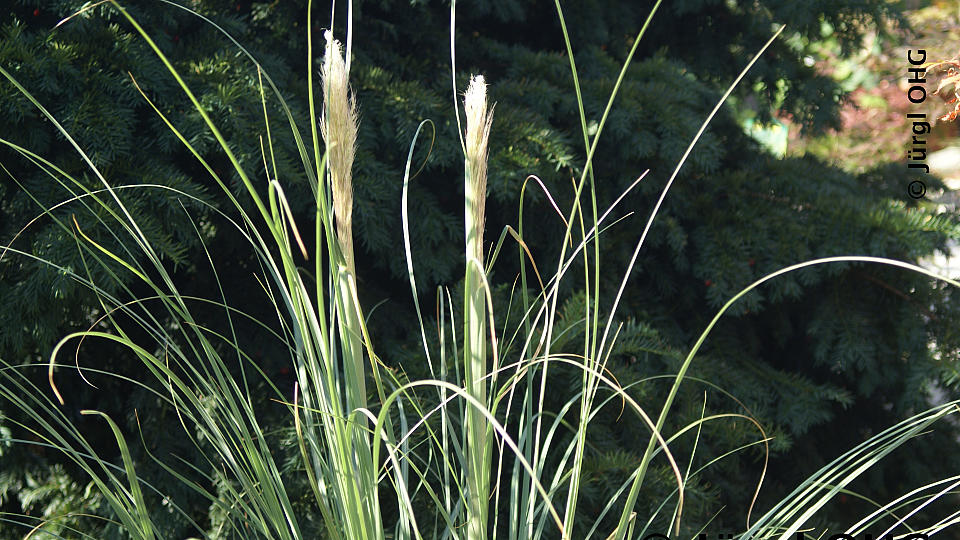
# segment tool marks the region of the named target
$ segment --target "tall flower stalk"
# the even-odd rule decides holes
[[[347,380],[347,398],[348,412],[367,405],[359,312],[350,283],[355,280],[355,264],[353,248],[352,223],[353,192],[352,185],[352,167],[355,154],[358,126],[358,118],[356,104],[349,91],[348,75],[340,44],[328,34],[326,50],[322,72],[325,114],[322,120],[321,131],[328,150],[328,168],[332,186],[333,206],[337,238],[342,259],[333,270],[340,299],[338,303],[345,375]]]
[[[324,493],[326,484],[336,485],[334,500],[339,500],[344,529],[336,534],[341,537],[374,540],[383,538],[377,492],[376,473],[372,457],[370,437],[364,425],[366,417],[360,412],[367,409],[367,401],[362,320],[355,287],[355,263],[352,232],[352,211],[353,203],[352,170],[356,146],[358,127],[357,106],[349,90],[348,72],[340,43],[327,31],[324,61],[321,70],[324,104],[320,125],[327,152],[326,169],[332,196],[333,218],[335,222],[335,238],[328,235],[330,275],[333,281],[332,307],[337,317],[343,379],[335,375],[339,371],[332,352],[326,357],[333,362],[326,367],[330,416],[317,419],[326,432],[327,448],[312,446],[314,466],[323,471],[325,462],[337,465],[327,470],[331,475],[326,477],[321,473],[318,477],[318,493]]]
[[[465,240],[464,319],[465,323],[464,350],[466,385],[467,392],[481,404],[487,404],[486,329],[486,301],[483,256],[483,238],[486,186],[488,141],[492,120],[492,111],[487,110],[486,85],[483,76],[473,76],[465,95],[466,132],[465,151]],[[468,494],[467,535],[468,540],[483,540],[487,539],[488,503],[490,491],[489,475],[492,452],[492,431],[482,412],[469,406],[466,413],[467,479]]]

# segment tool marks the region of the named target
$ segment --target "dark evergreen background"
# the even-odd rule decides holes
[[[849,254],[881,256],[910,261],[932,253],[960,233],[951,217],[937,216],[907,195],[905,168],[899,162],[855,176],[810,158],[777,160],[744,134],[735,116],[752,106],[763,119],[775,101],[810,133],[835,125],[843,96],[837,84],[801,62],[827,21],[848,50],[855,49],[864,30],[901,17],[894,4],[882,0],[756,1],[683,0],[665,2],[640,46],[608,122],[594,163],[599,204],[604,207],[646,169],[652,171],[619,208],[636,214],[607,232],[602,249],[603,287],[608,306],[652,206],[693,134],[740,69],[783,21],[788,29],[748,74],[730,107],[716,118],[681,173],[639,258],[617,320],[627,323],[610,366],[621,383],[673,372],[716,310],[742,287],[776,269],[811,258]],[[954,292],[924,277],[882,266],[845,264],[806,270],[776,279],[739,303],[716,329],[691,372],[737,397],[776,439],[759,507],[766,509],[810,473],[864,438],[929,405],[933,389],[956,390],[959,346]],[[432,307],[436,285],[456,286],[462,270],[462,162],[453,114],[449,62],[449,4],[441,1],[356,1],[352,77],[362,116],[355,177],[359,288],[369,314],[375,344],[382,359],[415,377],[424,375],[401,250],[400,189],[406,151],[419,121],[430,118],[436,126],[436,144],[411,189],[411,233],[422,302]],[[18,0],[0,9],[0,62],[60,120],[114,185],[157,184],[181,190],[226,210],[221,193],[137,93],[128,72],[239,193],[238,181],[190,104],[146,45],[110,7],[96,7],[53,30],[83,2]],[[496,108],[491,140],[487,239],[493,242],[506,224],[515,225],[520,188],[527,175],[537,174],[566,209],[584,163],[580,123],[555,6],[546,0],[467,1],[457,5],[457,84],[461,91],[471,73],[484,73]],[[253,176],[263,178],[258,136],[263,133],[256,70],[223,35],[195,16],[163,2],[141,1],[128,6],[185,76]],[[130,189],[122,195],[189,293],[208,295],[216,286],[201,248],[207,244],[232,305],[269,320],[272,310],[252,277],[258,266],[242,239],[204,206],[164,189]],[[8,364],[43,363],[61,335],[88,327],[102,314],[93,295],[57,271],[9,253],[0,262],[0,357]],[[259,60],[283,92],[302,130],[306,130],[305,2],[195,1],[187,4],[234,35]],[[587,0],[564,6],[580,73],[588,122],[598,121],[622,63],[653,1]],[[49,448],[0,445],[0,510],[37,516],[70,511],[97,511],[99,501],[76,471]],[[61,368],[68,412],[107,456],[116,445],[101,423],[78,416],[83,407],[107,411],[136,438],[135,409],[154,455],[190,458],[196,451],[178,433],[177,417],[145,392],[101,376],[95,391]],[[626,472],[637,465],[648,436],[647,429],[612,406],[592,424],[582,524],[590,524]],[[685,523],[695,530],[723,507],[709,531],[741,531],[763,461],[761,451],[750,451],[726,460],[689,487]],[[957,435],[946,425],[870,473],[857,487],[881,502],[958,469]],[[7,244],[27,221],[70,195],[14,151],[0,149],[0,242]],[[0,135],[50,160],[95,188],[98,184],[69,145],[11,84],[0,84]],[[280,178],[302,224],[313,219],[310,191],[275,99],[270,101]],[[526,236],[542,269],[553,269],[564,227],[536,189],[528,190]],[[18,237],[12,246],[76,270],[84,268],[75,240],[44,218]],[[159,470],[134,443],[140,469],[208,531],[219,523],[205,502]],[[686,382],[673,421],[676,428],[698,417],[707,391],[707,412],[743,411],[735,401],[693,380]],[[740,422],[708,425],[698,447],[698,464],[759,436],[748,424]],[[242,343],[282,387],[293,387],[282,345],[248,328]],[[88,342],[80,352],[81,364],[136,375],[136,359],[101,343]],[[65,219],[72,215],[97,240],[117,250],[117,241],[75,202],[54,211]],[[640,513],[654,509],[672,488],[665,468],[654,474],[639,504]],[[184,518],[158,504],[155,516],[169,539],[196,534]],[[517,273],[516,257],[504,255],[493,272],[502,304]],[[663,379],[634,387],[641,404],[656,411],[669,385]],[[823,524],[869,511],[852,498],[835,503],[820,519]],[[31,438],[15,424],[22,415],[4,404],[0,424],[12,438]],[[276,420],[278,441],[291,436],[282,407],[263,403],[264,416]],[[566,312],[573,323],[581,297],[576,272],[568,283]],[[317,44],[329,19],[328,6],[318,6],[312,26]],[[568,389],[580,375],[557,369],[554,385]],[[289,470],[290,489],[309,496],[299,470]],[[25,531],[0,521],[2,538],[20,537]],[[575,334],[557,347],[578,351]],[[46,390],[44,367],[37,367],[37,384]],[[98,521],[78,519],[84,527],[102,527]],[[224,324],[211,309],[211,328]]]

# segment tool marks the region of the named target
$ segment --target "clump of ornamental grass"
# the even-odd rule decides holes
[[[42,215],[57,222],[66,234],[75,237],[88,265],[105,268],[127,294],[129,290],[110,267],[118,264],[157,294],[151,299],[119,298],[109,294],[86,272],[78,273],[45,260],[96,293],[111,332],[88,330],[68,335],[52,350],[48,373],[56,403],[18,371],[5,370],[0,395],[32,417],[40,428],[23,426],[46,444],[59,449],[89,475],[124,531],[135,538],[155,538],[157,529],[141,486],[151,486],[138,476],[123,434],[110,418],[98,411],[83,411],[103,417],[115,433],[124,463],[120,469],[96,453],[60,408],[67,399],[54,382],[57,355],[70,342],[95,339],[110,340],[130,350],[146,367],[141,385],[174,411],[187,436],[207,461],[190,467],[204,482],[193,481],[157,456],[151,456],[162,468],[212,504],[221,522],[210,535],[228,534],[246,538],[303,539],[302,520],[283,481],[276,448],[271,447],[251,398],[248,378],[257,377],[266,382],[276,400],[287,405],[296,433],[304,471],[329,538],[384,539],[378,484],[384,479],[373,462],[366,405],[364,347],[372,352],[357,302],[350,223],[352,154],[356,138],[356,109],[348,96],[345,64],[338,43],[329,39],[325,57],[323,126],[330,158],[321,153],[316,121],[312,123],[313,156],[296,132],[299,151],[316,198],[317,241],[311,254],[302,240],[274,164],[264,87],[258,86],[263,104],[266,147],[263,154],[265,182],[255,184],[192,91],[144,28],[119,3],[111,2],[151,47],[205,123],[241,181],[254,209],[249,213],[206,160],[156,106],[155,112],[222,190],[239,217],[233,218],[211,207],[249,243],[263,270],[264,292],[276,309],[281,329],[276,338],[287,347],[297,378],[293,404],[239,345],[238,336],[210,334],[192,312],[197,299],[183,295],[123,202],[121,189],[113,187],[54,117],[8,71],[1,71],[54,125],[85,161],[103,187],[94,191],[27,149],[2,141],[39,167],[74,197],[63,202],[77,205],[127,249],[117,254],[98,242],[76,223],[62,220],[47,207]],[[205,301],[221,307],[231,329],[246,315],[233,310],[222,296]],[[316,261],[316,279],[305,283],[294,254]],[[398,488],[398,505],[404,512],[405,483],[392,475],[395,468],[386,473]],[[296,124],[272,81],[258,70],[277,95],[292,130]],[[168,499],[169,507],[190,521],[190,513]],[[389,423],[379,438],[387,444],[393,440]],[[326,273],[335,285],[328,293],[324,285]],[[308,77],[312,113],[314,117],[312,77]],[[31,255],[8,247],[2,254]],[[373,377],[382,397],[381,378]],[[137,87],[144,99],[153,106],[146,92]],[[131,334],[147,336],[140,343]]]
[[[816,265],[856,261],[895,266],[939,277],[908,263],[868,257],[836,257],[797,264],[764,277],[731,298],[701,334],[677,372],[666,402],[651,416],[605,369],[620,328],[613,322],[619,300],[660,204],[706,126],[740,79],[734,82],[702,125],[673,172],[639,239],[606,322],[600,321],[599,245],[606,218],[623,197],[601,212],[593,186],[592,159],[622,80],[650,18],[637,36],[595,131],[588,130],[582,101],[578,101],[586,161],[572,205],[564,216],[565,232],[556,272],[544,282],[523,239],[522,199],[518,229],[505,228],[490,256],[485,258],[484,229],[488,147],[493,117],[482,76],[472,76],[464,97],[464,264],[463,335],[458,337],[449,290],[439,298],[439,348],[429,346],[417,297],[406,206],[415,136],[403,181],[403,228],[409,277],[432,379],[403,383],[381,368],[358,301],[352,231],[352,170],[358,131],[357,106],[349,91],[349,60],[331,34],[327,34],[322,71],[322,114],[317,119],[312,74],[307,76],[312,149],[304,143],[292,114],[269,76],[263,75],[285,113],[315,196],[316,242],[311,251],[303,242],[275,169],[264,85],[259,85],[265,123],[264,181],[255,184],[190,89],[147,32],[121,6],[111,1],[156,53],[203,120],[241,180],[255,211],[248,213],[206,161],[157,107],[156,113],[221,188],[239,217],[220,216],[249,243],[260,264],[264,292],[281,321],[277,340],[285,346],[298,377],[292,403],[254,363],[235,336],[213,335],[192,313],[196,301],[218,306],[230,322],[249,316],[230,308],[225,298],[197,299],[182,294],[124,203],[121,190],[112,186],[54,117],[1,66],[0,73],[30,100],[86,161],[103,188],[94,191],[29,150],[0,138],[72,194],[63,202],[89,214],[128,249],[126,254],[112,252],[73,221],[62,220],[51,208],[41,208],[41,217],[52,219],[76,241],[88,268],[120,266],[156,293],[148,298],[122,298],[107,293],[88,270],[82,273],[39,258],[96,292],[109,331],[90,330],[67,335],[53,350],[48,370],[55,400],[21,372],[32,367],[2,364],[0,396],[36,421],[21,427],[81,468],[102,495],[120,530],[132,538],[157,539],[156,509],[148,505],[143,491],[156,491],[137,471],[123,433],[109,417],[99,411],[83,411],[103,418],[115,435],[123,462],[119,466],[98,454],[60,407],[66,399],[54,383],[55,359],[69,342],[86,339],[108,340],[127,348],[146,368],[139,384],[176,412],[179,424],[204,456],[205,464],[170,463],[150,455],[164,470],[206,500],[222,517],[210,531],[195,527],[204,538],[307,538],[270,441],[255,410],[247,379],[260,376],[290,413],[302,467],[328,538],[346,540],[507,538],[511,540],[573,539],[584,477],[589,422],[604,407],[616,403],[643,421],[651,435],[641,461],[613,487],[613,496],[587,526],[586,539],[618,540],[680,530],[685,486],[724,455],[692,468],[700,426],[709,422],[746,419],[758,426],[759,439],[743,448],[768,442],[761,428],[744,413],[705,417],[668,434],[665,428],[677,390],[700,347],[725,311],[750,291],[783,274]],[[741,538],[787,538],[803,528],[830,500],[877,461],[958,409],[955,401],[922,413],[880,433],[823,468],[757,520],[746,525]],[[521,263],[521,321],[498,337],[487,276],[508,234],[516,240]],[[912,491],[853,524],[847,533],[860,534],[895,512],[903,516],[960,486],[958,476]],[[636,503],[653,459],[662,456],[676,480],[676,489],[657,509],[641,515]],[[561,323],[559,285],[579,258],[588,288],[582,321]],[[546,393],[568,390],[548,387],[548,367],[559,364],[582,371],[582,381],[557,412],[544,408]],[[555,353],[564,324],[582,324],[582,355]],[[575,59],[558,4],[575,90],[580,93]],[[688,463],[677,463],[673,449],[693,436]],[[315,279],[304,281],[296,255],[314,262]],[[190,520],[191,512],[168,497],[166,506]],[[435,391],[436,402],[425,408],[417,391]],[[10,245],[0,255],[37,258]],[[28,522],[37,532],[62,516]],[[954,514],[927,528],[935,532],[957,520]],[[655,519],[676,525],[667,531],[652,530]],[[527,286],[528,260],[538,286]],[[387,501],[395,508],[388,523],[383,509]],[[183,467],[204,478],[202,484],[187,476]]]

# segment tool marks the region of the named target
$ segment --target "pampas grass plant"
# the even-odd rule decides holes
[[[263,181],[251,179],[202,105],[150,35],[117,1],[109,0],[161,60],[206,125],[241,180],[254,212],[248,213],[213,168],[156,106],[155,112],[222,190],[240,218],[221,215],[249,244],[261,265],[265,296],[275,309],[296,381],[293,400],[276,387],[233,336],[212,335],[193,313],[198,300],[182,293],[124,203],[121,190],[110,184],[58,120],[1,66],[0,73],[36,106],[83,158],[103,187],[93,191],[28,149],[0,139],[76,196],[64,201],[95,215],[136,257],[111,251],[73,221],[60,220],[48,207],[40,210],[76,241],[88,268],[121,266],[155,294],[148,299],[111,296],[92,276],[39,258],[96,292],[111,331],[90,330],[67,335],[54,349],[48,365],[50,389],[39,388],[22,372],[33,367],[2,364],[0,397],[32,418],[33,424],[19,426],[84,470],[129,538],[157,539],[156,508],[149,507],[143,492],[155,489],[139,475],[124,433],[104,412],[83,411],[106,422],[115,436],[122,462],[118,465],[100,455],[60,407],[71,394],[56,385],[57,360],[67,345],[82,340],[105,340],[124,346],[144,367],[141,380],[130,380],[176,411],[180,426],[206,458],[206,463],[188,464],[151,457],[167,472],[225,516],[217,530],[195,532],[206,537],[303,539],[306,532],[250,394],[247,378],[261,377],[290,414],[302,467],[328,538],[347,540],[422,539],[573,539],[590,421],[609,401],[618,400],[651,430],[643,461],[622,480],[586,537],[621,540],[644,537],[659,514],[680,527],[686,483],[700,471],[681,468],[670,449],[677,439],[708,422],[745,417],[741,413],[704,418],[670,434],[663,432],[678,388],[701,346],[723,313],[747,292],[778,276],[810,266],[855,261],[895,266],[938,277],[916,266],[886,259],[843,257],[810,261],[765,276],[728,301],[700,336],[675,375],[669,397],[657,414],[650,414],[607,373],[605,362],[617,337],[614,318],[621,295],[659,206],[704,129],[739,80],[732,84],[679,161],[638,242],[605,325],[599,319],[599,247],[603,222],[622,197],[601,213],[593,186],[592,160],[612,104],[649,19],[637,36],[596,131],[588,130],[582,102],[578,100],[586,165],[565,220],[567,226],[556,272],[544,282],[535,267],[540,295],[530,299],[522,217],[518,230],[509,229],[520,254],[524,317],[516,326],[523,345],[502,357],[487,275],[505,239],[485,258],[484,229],[488,147],[494,118],[483,76],[472,77],[464,95],[464,292],[460,349],[450,293],[440,294],[440,349],[431,349],[417,303],[425,359],[434,378],[406,383],[381,366],[358,299],[352,227],[353,198],[352,171],[359,127],[358,107],[349,90],[350,37],[345,49],[327,33],[322,70],[322,111],[318,118],[311,72],[307,79],[311,131],[304,137],[272,80],[253,64],[282,107],[313,190],[316,217],[315,244],[310,250],[301,236],[274,165],[264,82],[260,83],[265,132]],[[742,539],[789,538],[871,465],[958,409],[951,401],[880,433],[819,471],[745,530]],[[581,257],[588,289],[583,324],[583,355],[555,353],[561,281]],[[654,458],[662,458],[676,478],[676,492],[652,515],[639,515],[636,502]],[[893,501],[850,527],[850,534],[860,534],[891,509],[915,508],[944,495],[960,482],[955,476]],[[544,404],[550,365],[571,366],[582,371],[582,384],[550,418]],[[409,278],[416,302],[416,278],[411,252],[406,204],[417,129],[403,178],[403,225]],[[578,75],[560,4],[556,3],[578,97]],[[230,322],[245,315],[232,309],[222,295],[202,301],[219,307]],[[305,281],[297,257],[312,261],[316,279]],[[11,244],[1,256],[38,259]],[[958,521],[954,514],[926,530],[939,530]],[[436,404],[426,408],[418,392],[434,394]],[[394,522],[383,522],[387,503],[396,510]],[[575,436],[563,444],[559,433],[571,425]],[[171,499],[170,508],[189,518],[189,512]],[[235,374],[233,356],[248,373]],[[42,520],[29,526],[37,532],[49,524]],[[191,479],[193,473],[204,476],[205,486]],[[756,444],[767,443],[761,429]]]

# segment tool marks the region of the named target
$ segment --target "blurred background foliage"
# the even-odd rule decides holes
[[[904,6],[882,0],[681,1],[665,2],[638,50],[609,119],[594,163],[598,201],[602,209],[647,169],[651,170],[613,218],[634,214],[606,233],[601,254],[603,299],[609,306],[649,212],[684,149],[725,88],[781,23],[788,29],[754,67],[696,147],[660,213],[633,274],[617,321],[626,323],[609,368],[623,384],[673,372],[715,311],[743,286],[781,267],[816,257],[856,254],[915,261],[945,249],[960,233],[956,218],[908,195],[902,144],[910,137],[900,118],[906,47],[937,45],[950,2]],[[758,510],[768,508],[806,475],[872,434],[956,391],[960,348],[955,291],[899,269],[839,263],[777,278],[737,304],[714,332],[691,374],[729,392],[730,397],[694,380],[685,383],[672,428],[714,412],[749,412],[775,438]],[[114,185],[160,185],[121,194],[188,294],[206,295],[217,287],[201,247],[208,247],[230,304],[269,321],[271,309],[253,275],[260,270],[242,238],[203,203],[217,206],[218,189],[139,96],[130,76],[239,193],[238,181],[198,116],[142,40],[107,6],[95,7],[53,28],[86,4],[73,0],[15,0],[0,9],[0,62],[61,121]],[[422,143],[414,159],[427,162],[410,189],[411,231],[421,302],[430,307],[438,285],[455,286],[461,272],[462,158],[457,140],[449,66],[449,3],[425,0],[356,1],[352,80],[361,109],[354,217],[360,292],[381,358],[414,378],[425,375],[401,251],[400,188],[407,148],[420,120],[433,119],[437,134],[429,159]],[[457,87],[461,92],[470,73],[484,73],[497,109],[491,137],[487,240],[493,242],[505,225],[516,225],[520,189],[528,175],[537,174],[564,209],[585,163],[576,100],[553,1],[468,1],[457,6]],[[263,179],[259,136],[264,135],[255,68],[228,39],[198,17],[164,2],[130,2],[129,8],[168,54],[222,130],[249,173]],[[103,314],[90,291],[51,268],[9,253],[0,263],[0,358],[11,364],[36,364],[37,385],[46,390],[43,364],[59,336],[99,324]],[[305,62],[305,1],[194,0],[184,4],[228,31],[254,55],[284,94],[302,131],[307,129],[305,70],[319,67]],[[564,6],[580,74],[588,125],[596,126],[625,56],[653,1],[584,0]],[[43,217],[17,236],[23,224],[71,195],[15,152],[0,149],[0,242],[78,271],[84,267],[74,239]],[[112,436],[77,412],[86,408],[106,411],[137,438],[137,416],[152,453],[192,461],[198,451],[177,434],[176,415],[147,393],[105,376],[94,377],[95,390],[63,368],[59,385],[68,389],[66,410],[105,455],[115,454]],[[100,512],[98,496],[56,452],[41,446],[0,445],[0,510],[44,517]],[[764,461],[757,449],[723,461],[692,484],[684,519],[694,532],[716,512],[710,531],[741,531]],[[612,404],[592,425],[584,525],[602,509],[614,480],[638,464],[648,431]],[[957,433],[944,426],[907,452],[876,467],[854,487],[882,502],[958,468]],[[76,153],[14,87],[0,84],[0,134],[97,187]],[[280,180],[303,225],[313,220],[310,190],[276,99],[269,100]],[[550,268],[559,250],[564,226],[538,189],[527,191],[525,235],[540,268]],[[212,535],[221,517],[134,447],[140,471]],[[293,389],[285,347],[253,326],[239,333],[242,346],[281,387]],[[700,464],[760,435],[744,421],[706,426],[694,462]],[[135,376],[136,360],[108,345],[87,341],[77,354],[80,364]],[[767,125],[775,119],[795,134],[781,159],[745,133],[745,122]],[[113,250],[124,247],[77,201],[52,211],[64,219],[74,216],[86,233]],[[518,266],[504,254],[493,270],[501,322]],[[171,539],[199,533],[156,496],[156,521]],[[817,525],[844,523],[871,508],[851,496],[819,515]],[[93,536],[119,539],[119,532],[93,518],[65,516],[48,529],[70,539],[68,525],[101,531]],[[646,487],[638,510],[652,510],[671,492],[671,480],[665,468]],[[663,378],[632,387],[641,405],[656,410],[669,387]],[[275,423],[278,445],[292,438],[284,407],[266,402],[258,406]],[[29,440],[17,411],[0,405],[3,436]],[[307,498],[308,489],[289,444],[289,488]],[[583,299],[575,277],[568,282],[566,314],[575,322]],[[129,280],[108,290],[123,297],[151,294]],[[318,43],[330,15],[319,9],[309,27]],[[227,325],[215,309],[196,306],[214,331]],[[557,368],[552,384],[569,389],[578,373]],[[0,520],[0,538],[18,538],[26,531]],[[338,6],[335,34],[343,40],[345,8]],[[579,352],[573,334],[556,348]],[[935,194],[940,182],[927,176],[928,191]]]
[[[867,29],[863,48],[851,56],[841,56],[839,43],[829,32],[829,27],[824,28],[825,37],[818,43],[814,53],[804,59],[820,72],[836,80],[849,95],[840,113],[841,127],[815,137],[802,137],[797,129],[791,130],[790,155],[811,154],[853,172],[861,172],[884,163],[901,161],[911,133],[906,113],[923,113],[932,119],[943,115],[949,110],[944,101],[950,94],[933,95],[939,79],[936,75],[928,75],[926,86],[929,95],[922,105],[908,101],[907,53],[912,50],[915,58],[920,56],[919,50],[925,50],[928,62],[950,59],[960,53],[960,7],[955,2],[937,1],[909,10],[907,14],[912,32],[907,40],[882,40],[877,29]],[[957,144],[957,124],[949,122],[937,122],[928,138],[928,150],[932,152]],[[951,167],[950,174],[958,167]]]

